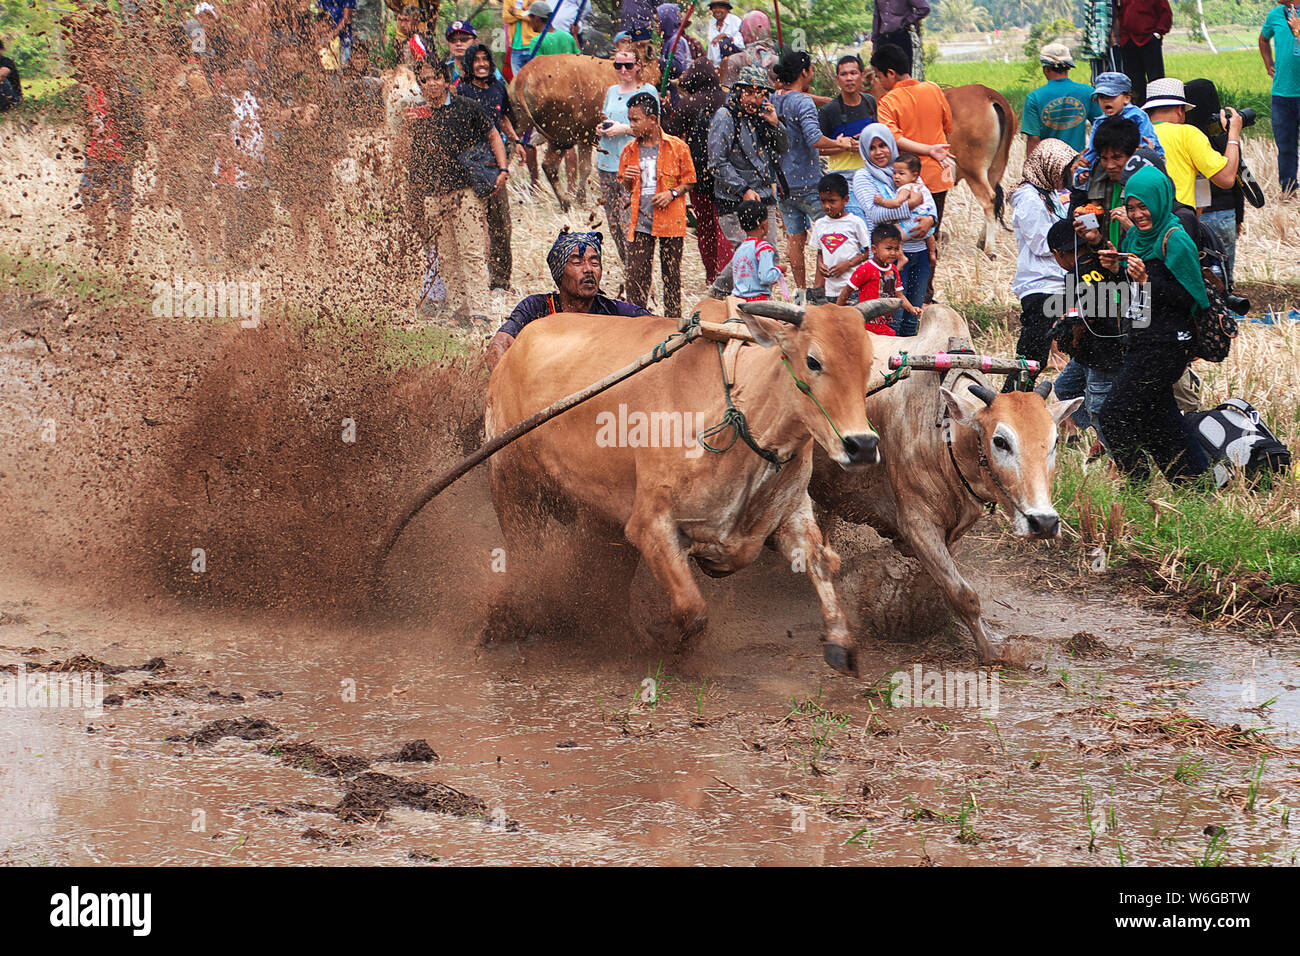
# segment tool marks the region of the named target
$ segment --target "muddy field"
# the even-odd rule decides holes
[[[979,670],[962,631],[862,627],[864,681],[836,676],[820,661],[820,614],[810,584],[771,555],[731,578],[701,583],[712,612],[709,633],[689,659],[666,657],[646,632],[664,603],[643,569],[626,596],[568,574],[560,531],[548,575],[534,581],[537,625],[507,641],[480,642],[489,607],[509,578],[495,559],[502,542],[481,471],[464,480],[420,514],[379,576],[366,561],[369,545],[417,483],[477,445],[484,375],[470,334],[458,340],[469,355],[414,369],[391,363],[387,325],[345,325],[336,305],[375,297],[408,315],[415,275],[378,281],[369,262],[358,289],[276,266],[297,301],[321,301],[319,324],[307,332],[273,305],[252,331],[232,322],[158,320],[139,301],[151,278],[183,256],[159,211],[134,264],[106,267],[75,237],[76,211],[46,217],[10,176],[4,189],[14,253],[28,269],[0,286],[0,669],[48,673],[105,672],[104,710],[0,708],[0,863],[761,863],[1012,864],[1293,863],[1300,844],[1288,809],[1300,802],[1300,658],[1293,640],[1198,628],[1184,613],[1160,613],[1112,575],[1045,589],[1040,563],[1056,556],[1010,549],[998,518],[987,519],[962,553],[995,626],[1027,647],[1028,669]],[[898,602],[905,621],[921,621],[933,604],[889,547],[870,532],[845,526],[835,532],[853,602],[901,581],[915,597]],[[982,707],[891,707],[890,672],[963,672],[992,693]],[[521,194],[515,228],[528,250],[557,228],[554,210]],[[35,156],[47,198],[70,195],[68,159]],[[533,292],[545,266],[518,251],[517,285]],[[625,600],[633,606],[633,629],[609,625]]]

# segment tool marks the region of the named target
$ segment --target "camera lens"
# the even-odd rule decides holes
[[[1241,115],[1243,129],[1255,125],[1257,117],[1256,111],[1250,108],[1243,108],[1238,111]]]

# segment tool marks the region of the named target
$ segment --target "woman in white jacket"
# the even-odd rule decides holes
[[[737,50],[744,50],[744,42],[741,36],[741,19],[731,12],[732,6],[730,0],[710,0],[709,11],[712,18],[708,24],[707,35],[707,55],[716,70],[720,68],[722,60],[721,49],[722,38],[728,38]]]
[[[1039,362],[1044,369],[1051,349],[1049,335],[1053,320],[1044,308],[1050,296],[1063,297],[1065,290],[1065,274],[1048,247],[1047,234],[1053,224],[1068,217],[1068,209],[1060,194],[1065,185],[1065,175],[1077,155],[1072,147],[1059,139],[1044,139],[1024,164],[1023,179],[1012,195],[1014,231],[1018,249],[1017,267],[1011,290],[1022,302],[1021,328],[1017,343],[1017,354]],[[1014,376],[1008,376],[1004,391],[1014,389]]]

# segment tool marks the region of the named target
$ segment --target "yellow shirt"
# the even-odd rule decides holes
[[[1165,152],[1167,173],[1174,184],[1176,200],[1189,206],[1196,207],[1195,186],[1197,173],[1208,179],[1223,169],[1227,162],[1226,157],[1216,151],[1202,131],[1188,124],[1176,124],[1162,121],[1154,124],[1155,131]]]
[[[502,0],[502,11],[503,19],[512,49],[525,49],[530,47],[537,34],[530,26],[526,18],[528,8],[531,4],[531,0]]]

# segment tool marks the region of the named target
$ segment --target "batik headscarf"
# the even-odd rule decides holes
[[[571,232],[566,229],[560,233],[547,255],[546,262],[558,289],[561,278],[569,258],[576,249],[580,255],[585,254],[588,247],[594,248],[597,253],[601,252],[603,236],[601,232]]]
[[[898,159],[899,153],[894,135],[884,123],[872,123],[863,128],[859,135],[859,148],[868,173],[883,189],[876,190],[884,196],[892,198],[895,194],[895,189],[893,165]],[[871,161],[869,153],[871,145],[877,138],[889,145],[890,157],[885,166],[877,166]]]
[[[1135,226],[1129,227],[1122,242],[1123,251],[1135,254],[1145,261],[1158,258],[1163,260],[1173,275],[1201,308],[1209,305],[1196,244],[1184,229],[1173,211],[1174,194],[1172,180],[1156,168],[1148,166],[1134,172],[1125,183],[1124,198],[1137,198],[1151,213],[1153,228],[1143,232]]]
[[[1023,178],[1017,189],[1026,184],[1033,186],[1042,197],[1050,212],[1057,216],[1061,214],[1059,199],[1053,204],[1059,190],[1064,187],[1064,174],[1078,154],[1070,145],[1058,139],[1048,138],[1042,140],[1034,151],[1024,162]]]

